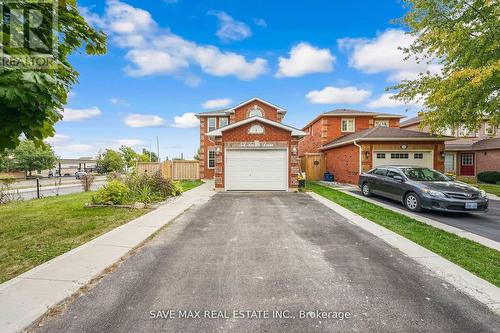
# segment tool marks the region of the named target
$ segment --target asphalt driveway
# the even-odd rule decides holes
[[[500,200],[489,200],[489,211],[486,213],[456,213],[434,212],[429,211],[415,214],[427,217],[445,224],[491,239],[500,243]],[[371,199],[396,207],[405,209],[401,202],[377,196],[372,196]],[[361,191],[357,188],[351,192],[362,195]]]
[[[406,331],[494,332],[500,325],[500,319],[479,303],[458,291],[376,237],[361,230],[305,194],[279,193],[218,193],[206,204],[189,210],[94,287],[67,307],[62,313],[35,330],[42,332],[303,332],[352,331],[369,332]],[[300,318],[301,311],[330,311],[330,319]],[[179,318],[179,310],[193,310],[190,318]],[[271,318],[280,314],[289,318],[279,319]],[[225,316],[230,318],[210,319],[210,317]],[[204,313],[211,310],[227,312]],[[253,319],[241,317],[259,316]]]

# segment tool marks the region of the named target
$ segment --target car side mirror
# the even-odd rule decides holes
[[[392,178],[397,181],[402,182],[404,181],[403,177],[398,175],[396,175]]]

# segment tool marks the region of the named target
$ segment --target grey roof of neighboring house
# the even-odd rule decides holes
[[[454,138],[434,135],[422,132],[405,130],[397,128],[383,127],[375,127],[346,135],[332,141],[324,145],[321,149],[326,149],[351,143],[355,141],[376,141],[380,140],[387,141],[409,140],[416,141],[421,140],[426,141],[433,140],[440,141],[451,140]]]
[[[196,116],[215,115],[213,116],[222,115],[228,115],[231,113],[231,109],[219,109],[221,110],[216,110],[201,112],[197,113]]]
[[[445,147],[447,151],[466,151],[485,150],[500,149],[500,138],[489,138],[485,139],[469,138],[459,138],[459,139],[447,142],[446,141]]]
[[[421,116],[416,116],[403,121],[400,124],[400,126],[407,126],[419,123],[421,120]]]
[[[347,109],[338,109],[327,111],[322,113],[306,124],[303,128],[304,129],[316,122],[319,119],[324,116],[372,116],[376,118],[404,118],[404,116],[395,114],[383,113],[378,112],[364,111],[352,109]]]

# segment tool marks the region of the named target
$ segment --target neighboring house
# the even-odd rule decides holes
[[[412,165],[429,167],[444,171],[444,144],[445,138],[415,131],[401,130],[399,122],[403,116],[391,114],[342,109],[322,113],[302,129],[310,135],[299,141],[299,155],[320,154],[324,156],[325,171],[331,172],[335,177],[335,181],[356,184],[361,173],[382,165]]]
[[[484,121],[480,128],[475,132],[468,131],[464,128],[451,129],[447,130],[444,134],[456,137],[457,139],[446,142],[445,147],[445,171],[460,176],[476,176],[478,172],[487,171],[500,171],[500,131],[496,128],[489,125],[487,121]],[[421,117],[417,116],[401,123],[401,128],[422,131],[420,132],[430,132],[428,126],[420,128]]]
[[[298,185],[297,176],[299,171],[298,140],[307,133],[281,123],[286,111],[275,105],[256,97],[228,109],[198,113],[196,116],[200,119],[200,177],[206,179],[215,179],[215,188],[222,190],[276,190],[295,191]]]
[[[302,130],[310,134],[299,141],[299,156],[303,156],[307,153],[319,153],[321,146],[333,140],[348,134],[379,126],[392,127],[399,128],[399,120],[405,116],[389,114],[346,109],[338,109],[323,113],[304,126]]]

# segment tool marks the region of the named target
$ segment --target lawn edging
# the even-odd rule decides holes
[[[325,197],[314,192],[307,192],[310,196],[345,218],[351,223],[374,235],[419,263],[447,282],[454,286],[459,290],[485,305],[496,314],[500,315],[500,288],[437,254],[414,242],[372,221],[361,216]]]
[[[23,330],[54,306],[58,304],[76,292],[83,286],[103,272],[165,226],[170,223],[192,206],[205,203],[215,193],[212,189],[213,183],[207,182],[184,193],[177,199],[95,238],[90,241],[52,259],[12,279],[0,284],[0,332],[17,332]]]

